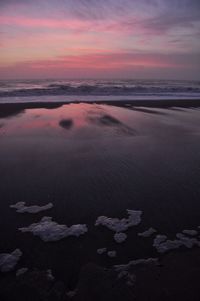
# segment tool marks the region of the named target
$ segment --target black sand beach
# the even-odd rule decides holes
[[[0,169],[1,173],[0,190],[1,229],[0,236],[0,253],[10,253],[19,248],[23,254],[13,270],[0,275],[0,300],[132,300],[200,300],[199,280],[200,268],[198,243],[192,239],[199,240],[200,154],[200,100],[170,101],[151,101],[80,103],[58,103],[0,104]],[[55,222],[64,225],[87,225],[87,232],[79,237],[66,237],[60,240],[46,242],[31,233],[23,233],[17,229],[39,222],[44,216],[52,217]],[[128,219],[126,209],[142,211],[141,221],[123,232],[127,233],[127,239],[121,243],[117,243],[112,236],[116,233],[102,225],[95,227],[95,222],[99,216],[122,219]],[[162,253],[153,244],[156,235],[166,235],[168,240],[184,241],[175,236],[186,229],[197,231],[197,236],[186,235],[188,240],[178,247]],[[130,267],[129,273],[133,276],[125,275],[121,278],[113,267],[136,259],[158,258],[157,262],[149,265],[145,263]],[[23,201],[28,206],[34,205],[43,206],[51,202],[54,206],[46,211],[33,214],[29,212],[19,213],[9,206]],[[116,251],[116,257],[109,257],[106,253],[99,255],[96,250],[107,247],[107,251]],[[152,227],[158,231],[148,237],[137,236]],[[16,278],[16,271],[25,267],[29,270]],[[53,277],[48,277],[48,269],[52,270]]]

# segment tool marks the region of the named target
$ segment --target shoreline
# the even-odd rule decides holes
[[[49,102],[30,102],[8,103],[0,103],[0,111],[4,109],[4,111],[13,109],[20,110],[28,109],[41,108],[52,109],[60,107],[64,105],[75,104],[92,104],[107,105],[125,107],[132,106],[136,107],[165,108],[176,107],[185,108],[196,107],[200,107],[200,99],[192,99],[176,100],[171,99],[167,100],[133,100],[117,101],[113,100],[107,101],[83,101]]]
[[[192,99],[184,100],[179,100],[136,100],[128,101],[130,100],[120,101],[112,101],[114,100],[106,101],[79,101],[57,102],[32,102],[10,103],[0,103],[0,118],[5,118],[17,115],[28,109],[57,109],[65,105],[76,104],[104,105],[125,108],[139,109],[140,107],[147,108],[154,108],[163,109],[174,108],[196,108],[200,107],[200,99],[190,100]]]

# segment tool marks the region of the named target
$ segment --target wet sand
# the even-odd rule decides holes
[[[90,101],[89,102],[85,101],[83,102],[90,104],[92,103],[112,105],[118,106],[117,105],[121,106],[121,107],[130,105],[133,106],[155,107],[161,108],[163,107],[167,108],[168,107],[199,107],[200,105],[200,99],[186,99],[180,100],[174,99],[170,99],[168,100],[139,100],[115,101],[111,100],[105,101],[96,101],[98,102],[92,101],[94,102]],[[73,103],[83,103],[78,101],[71,102],[67,101],[65,102],[61,102],[57,101],[56,103],[46,102],[33,102],[25,103],[27,102],[17,103],[0,103],[0,107],[5,111],[5,110],[17,108],[18,109],[38,108],[42,107],[43,108],[47,108],[51,109],[56,108],[62,105]]]
[[[66,289],[66,282],[59,279],[53,278],[49,278],[47,272],[36,269],[27,271],[26,273],[17,277],[11,274],[3,276],[0,282],[0,296],[2,301],[25,300],[38,301],[38,300],[67,301],[71,300],[80,301],[91,301],[95,300],[100,301],[104,300],[108,301],[112,300],[117,301],[125,300],[126,301],[134,301],[132,300],[145,301],[149,300],[156,301],[180,300],[183,301],[198,301],[200,297],[199,280],[200,254],[199,250],[190,250],[185,252],[172,253],[160,259],[158,264],[150,266],[140,266],[132,270],[134,274],[134,281],[133,285],[128,285],[123,279],[119,279],[117,274],[111,269],[106,269],[92,262],[90,262],[83,266],[79,274],[78,280],[74,289],[70,291]]]
[[[15,272],[0,275],[0,289],[3,300],[13,300],[13,292],[23,300],[27,300],[27,287],[37,292],[31,300],[69,300],[65,293],[78,287],[79,294],[73,300],[123,300],[144,300],[199,300],[199,292],[197,280],[200,274],[199,249],[195,248],[191,250],[184,248],[162,255],[153,248],[153,237],[145,238],[138,237],[138,233],[145,231],[150,227],[156,228],[159,234],[166,234],[170,239],[174,239],[175,235],[185,229],[197,229],[199,222],[200,171],[199,167],[200,157],[200,114],[198,101],[182,103],[181,107],[170,101],[155,106],[155,102],[141,104],[133,103],[85,104],[81,103],[65,104],[40,104],[0,105],[0,158],[1,180],[0,184],[1,200],[0,206],[1,214],[0,253],[12,251],[19,247],[24,253],[16,268],[29,267],[29,274],[16,280]],[[87,224],[89,232],[78,238],[74,237],[68,238],[52,243],[47,243],[29,233],[22,233],[16,229],[39,221],[44,216],[50,216],[60,224]],[[113,238],[113,232],[103,227],[95,227],[94,223],[98,216],[103,215],[110,217],[122,218],[126,216],[126,209],[143,210],[142,223],[126,231],[128,238],[123,244],[117,244]],[[136,272],[136,284],[127,288],[126,283],[118,281],[112,270],[114,264],[128,263],[132,259],[158,257],[161,261],[160,265],[150,268],[141,267]],[[49,211],[35,215],[17,213],[8,206],[24,200],[28,205],[44,205],[50,202],[54,205]],[[110,258],[106,255],[98,256],[97,249],[103,247],[117,251],[117,258]],[[50,285],[41,272],[51,268],[55,279]],[[34,288],[33,279],[42,279],[42,285],[37,284],[38,291]],[[104,266],[111,272],[104,272]],[[105,295],[100,295],[99,291],[104,291]],[[96,289],[91,290],[96,282]],[[112,294],[108,293],[114,287]]]

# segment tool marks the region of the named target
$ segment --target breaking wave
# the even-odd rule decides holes
[[[107,81],[103,80],[40,80],[27,80],[25,81],[0,81],[0,102],[2,98],[17,97],[46,96],[103,96],[112,97],[126,96],[131,97],[134,99],[144,97],[144,98],[153,96],[162,97],[176,97],[182,96],[190,98],[200,97],[200,82],[196,81],[166,81],[158,80],[154,81],[146,80],[111,80]]]

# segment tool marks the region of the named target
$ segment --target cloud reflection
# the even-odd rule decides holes
[[[68,130],[72,128],[73,126],[73,120],[71,119],[62,119],[62,121],[61,119],[59,123],[60,127],[62,127],[64,129]]]

